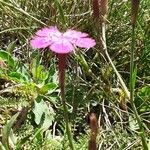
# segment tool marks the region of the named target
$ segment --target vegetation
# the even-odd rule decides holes
[[[70,140],[73,144],[74,150],[83,150],[90,149],[89,145],[91,141],[96,139],[96,145],[99,150],[104,150],[108,149],[117,150],[133,150],[150,149],[150,70],[150,0],[141,0],[138,6],[138,0],[126,1],[128,0],[110,0],[107,8],[107,3],[96,8],[96,0],[44,0],[40,1],[32,0],[0,0],[0,149],[5,150],[13,149],[18,150],[22,149],[27,150],[70,150]],[[36,31],[47,26],[57,26],[61,31],[65,31],[69,28],[88,33],[92,38],[96,40],[96,46],[87,50],[78,48],[76,52],[68,56],[66,72],[65,95],[67,114],[72,133],[71,134],[72,138],[68,139],[68,133],[66,127],[66,116],[64,116],[64,109],[61,97],[61,92],[59,81],[58,60],[57,56],[47,48],[43,49],[33,49],[30,45],[30,40]]]

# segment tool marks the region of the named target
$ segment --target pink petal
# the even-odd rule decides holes
[[[62,34],[58,31],[57,27],[52,26],[48,28],[44,28],[36,32],[36,36],[34,37],[33,38],[30,42],[31,46],[34,48],[45,48],[51,45],[53,41],[54,43],[57,39],[58,36],[59,38]]]
[[[56,42],[53,43],[49,48],[54,52],[62,54],[66,54],[72,52],[74,49],[73,45],[68,41],[66,39],[62,39],[60,42],[60,40]]]
[[[49,46],[52,42],[47,40],[43,37],[41,37],[35,36],[30,42],[31,46],[34,48],[45,48]]]
[[[63,35],[64,37],[69,38],[81,38],[86,37],[89,35],[86,33],[74,30],[69,29],[69,30],[66,31]]]
[[[59,39],[62,35],[61,31],[60,33],[59,30],[56,28],[58,27],[52,26],[48,28],[44,28],[36,32],[36,35],[42,38],[42,36],[45,40],[51,42],[49,41],[54,42],[59,40]]]
[[[78,46],[82,48],[90,48],[94,46],[96,44],[94,39],[88,38],[88,34],[86,33],[81,32],[69,29],[65,33],[61,33],[55,26],[51,26],[42,29],[36,32],[36,36],[30,41],[31,46],[34,48],[44,48],[48,47],[53,51],[57,53],[59,53],[63,54],[68,53],[74,50],[74,46]]]
[[[83,48],[87,48],[87,49],[95,46],[96,44],[95,40],[91,38],[81,38],[79,39],[75,42],[76,47],[77,46]]]
[[[58,27],[52,26],[48,27],[47,29],[47,27],[40,30],[35,33],[37,36],[49,36],[51,34],[56,33],[60,33],[58,29],[56,28]]]

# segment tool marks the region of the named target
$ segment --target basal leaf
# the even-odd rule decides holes
[[[43,94],[45,94],[52,91],[53,92],[56,88],[58,86],[54,83],[49,83],[45,84],[45,85],[41,87],[40,92]]]
[[[9,138],[11,131],[11,129],[19,114],[20,113],[16,113],[4,127],[2,131],[2,142],[4,146],[6,149],[7,150],[9,150]]]
[[[48,128],[50,125],[51,127],[52,122],[54,118],[54,112],[52,107],[50,106],[48,107],[46,103],[42,100],[40,102],[36,102],[35,100],[34,104],[35,102],[35,108],[34,106],[33,112],[35,116],[35,121],[38,126],[41,122],[43,114],[44,116],[43,124],[41,125],[44,130]]]
[[[7,52],[3,50],[0,50],[0,58],[7,62],[8,65],[12,67],[14,67],[15,66],[15,62],[12,56]]]

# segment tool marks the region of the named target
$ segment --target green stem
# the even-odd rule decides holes
[[[142,141],[142,143],[144,150],[148,150],[148,148],[146,140],[146,136],[145,136],[143,124],[141,119],[139,115],[138,114],[136,107],[134,103],[134,89],[135,83],[133,82],[134,78],[134,65],[135,67],[134,63],[134,59],[135,43],[135,27],[133,24],[132,29],[132,40],[131,51],[130,66],[130,99],[131,105],[135,115],[137,122],[139,126],[141,139]]]
[[[68,110],[65,99],[65,72],[66,60],[67,54],[58,54],[58,59],[59,75],[59,81],[61,93],[61,98],[63,106],[64,112],[64,117],[66,124],[66,130],[68,137],[69,142],[71,150],[75,150],[73,143],[73,139],[71,131],[71,128],[69,122],[68,114]]]

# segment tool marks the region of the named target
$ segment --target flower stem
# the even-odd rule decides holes
[[[135,27],[136,26],[132,25],[132,38],[131,51],[130,66],[130,100],[133,111],[135,115],[135,117],[137,121],[140,131],[140,135],[141,137],[142,143],[144,150],[148,150],[147,142],[146,141],[146,136],[145,136],[143,124],[141,119],[139,115],[138,114],[134,101],[134,88],[135,84],[134,79],[135,81],[134,77],[135,79],[134,74],[134,59],[135,43]]]
[[[59,76],[59,81],[61,93],[61,98],[63,106],[64,112],[64,117],[66,124],[66,130],[68,137],[69,142],[71,150],[75,150],[73,143],[73,138],[71,132],[71,128],[69,122],[68,114],[68,110],[65,99],[65,76],[66,60],[67,54],[58,54],[58,60]]]

